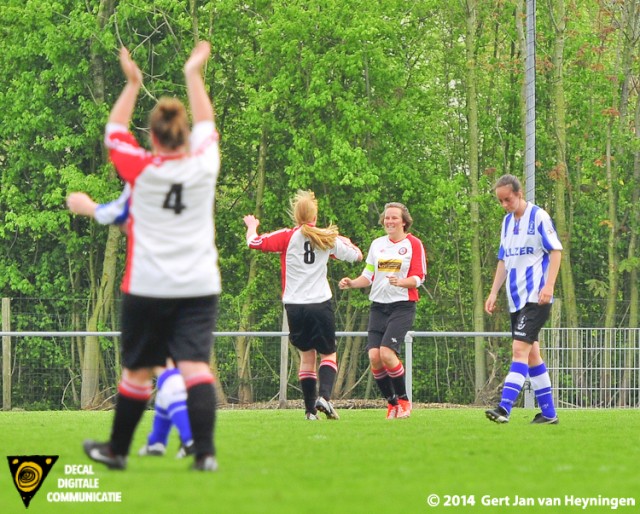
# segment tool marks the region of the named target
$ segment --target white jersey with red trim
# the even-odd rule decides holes
[[[387,235],[376,239],[372,242],[367,256],[365,269],[361,274],[371,282],[371,287],[369,298],[372,302],[383,303],[391,303],[401,301],[418,301],[419,297],[417,288],[424,282],[427,271],[427,263],[426,254],[422,242],[411,234],[407,234],[406,238],[397,242],[392,241]],[[388,276],[395,276],[399,278],[415,277],[416,282],[416,288],[408,288],[390,285]]]
[[[299,227],[284,229],[257,236],[247,241],[249,248],[260,250],[264,252],[277,252],[281,254],[282,301],[286,304],[305,304],[320,303],[331,299],[332,293],[327,277],[327,264],[330,257],[349,262],[357,261],[362,252],[346,237],[338,236],[333,248],[326,250],[314,249],[309,239],[304,236]]]
[[[131,187],[129,208],[126,269],[121,288],[126,293],[149,297],[174,298],[205,296],[220,293],[221,287],[213,217],[214,193],[220,166],[218,135],[213,122],[207,121],[194,125],[190,140],[190,153],[178,155],[153,154],[142,148],[124,125],[109,123],[106,128],[105,142],[118,173]]]

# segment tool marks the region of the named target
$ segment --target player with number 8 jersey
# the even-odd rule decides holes
[[[300,352],[299,379],[305,403],[305,415],[307,420],[318,420],[317,411],[321,411],[330,419],[340,419],[329,399],[337,372],[334,310],[331,302],[332,294],[327,278],[327,264],[330,258],[351,262],[362,260],[362,251],[347,238],[339,235],[337,227],[333,225],[326,228],[316,227],[318,206],[312,191],[299,191],[291,203],[291,213],[296,226],[261,235],[256,234],[260,221],[252,215],[245,216],[244,221],[247,227],[246,240],[250,249],[280,253],[282,286],[282,300],[285,306],[290,333],[290,341]],[[319,353],[321,361],[316,374],[316,360]],[[316,385],[319,381],[319,389],[316,395]]]

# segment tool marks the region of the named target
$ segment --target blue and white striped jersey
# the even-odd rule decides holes
[[[546,211],[528,201],[527,206],[523,215],[520,219],[516,220],[512,212],[506,215],[502,224],[501,241],[497,259],[504,261],[506,272],[506,290],[509,303],[510,312],[515,312],[523,308],[526,303],[538,303],[538,293],[545,285],[548,275],[548,269],[550,260],[549,252],[553,250],[563,250],[562,245],[557,235],[554,224]]]

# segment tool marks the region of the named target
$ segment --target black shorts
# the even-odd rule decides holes
[[[315,350],[321,354],[328,355],[336,352],[335,323],[333,303],[329,300],[325,302],[313,304],[285,304],[289,328],[289,339],[293,346],[302,351]]]
[[[408,331],[412,329],[416,313],[416,302],[408,301],[401,301],[386,304],[374,302],[371,305],[368,328],[368,339],[366,347],[367,351],[374,348],[387,347],[400,354],[400,348]]]
[[[121,313],[121,340],[122,362],[124,367],[132,370],[166,365],[166,360],[169,356],[175,361],[192,361],[209,363],[217,314],[218,296],[214,295],[202,297],[171,299],[165,298],[154,298],[125,294],[123,297]]]
[[[513,339],[532,344],[538,341],[539,332],[549,317],[551,309],[551,304],[526,303],[524,307],[518,311],[511,313],[511,327]]]

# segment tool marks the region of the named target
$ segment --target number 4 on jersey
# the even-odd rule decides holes
[[[173,210],[176,214],[180,214],[186,207],[182,202],[182,184],[173,184],[170,189],[166,196],[163,204],[163,208]]]

